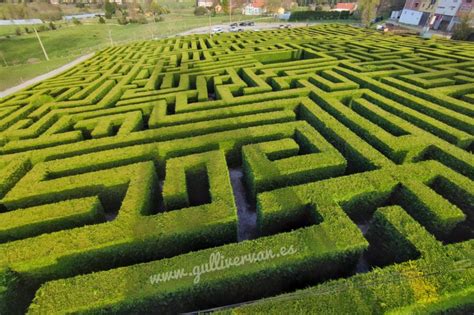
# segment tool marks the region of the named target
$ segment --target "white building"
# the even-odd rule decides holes
[[[251,4],[248,4],[243,8],[242,13],[244,15],[261,15],[266,12],[264,10],[264,9],[260,7],[256,7]]]
[[[447,31],[451,31],[456,23],[459,23],[459,15],[471,12],[473,7],[473,0],[406,0],[404,8],[400,16],[399,21],[401,23],[424,27],[436,30]]]
[[[199,7],[204,7],[209,8],[214,6],[214,4],[212,0],[211,1],[209,0],[197,0],[196,4],[198,8]]]
[[[401,14],[399,18],[399,22],[402,23],[410,25],[419,25],[422,18],[424,14],[424,12],[413,10],[408,9],[404,9]]]

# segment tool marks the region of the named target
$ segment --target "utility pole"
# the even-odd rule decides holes
[[[209,21],[209,38],[213,37],[212,36],[211,20],[211,11],[212,10],[208,9]]]
[[[7,66],[8,66],[7,62],[3,53],[3,52],[0,51],[0,55],[2,56],[3,61],[6,67]]]
[[[111,46],[113,46],[114,45],[113,40],[111,34],[111,32],[110,27],[108,30],[109,38]]]
[[[232,0],[229,0],[229,22],[232,23],[232,11],[231,13],[232,9]]]
[[[37,31],[35,27],[34,26],[34,30],[37,38],[39,42],[45,57],[48,62],[49,60],[49,58],[45,49],[41,40]]]

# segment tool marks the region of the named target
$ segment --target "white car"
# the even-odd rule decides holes
[[[212,29],[213,33],[222,33],[224,30],[223,31],[222,27],[215,27]]]

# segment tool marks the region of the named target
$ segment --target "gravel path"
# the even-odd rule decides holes
[[[54,70],[26,81],[16,86],[12,87],[0,92],[0,98],[4,97],[26,88],[32,85],[57,75],[63,72],[84,61],[94,55],[94,53],[89,53],[78,58]]]

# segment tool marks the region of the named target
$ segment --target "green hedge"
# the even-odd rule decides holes
[[[409,244],[409,248],[418,250],[421,254],[420,258],[381,268],[375,268],[369,272],[356,275],[349,278],[331,281],[301,290],[249,303],[218,312],[218,314],[249,314],[262,313],[271,314],[292,313],[350,314],[357,313],[417,314],[436,313],[463,313],[472,309],[472,286],[474,282],[474,274],[468,269],[462,268],[458,262],[469,262],[474,243],[470,241],[446,246],[442,246],[400,207],[386,207],[376,211],[370,234],[376,239],[381,236],[380,244],[386,246],[388,258],[394,255],[403,260],[413,258],[413,252],[406,248],[394,247]]]
[[[111,270],[93,274],[49,282],[40,289],[29,309],[30,314],[64,311],[71,312],[90,312],[94,313],[106,311],[121,314],[132,312],[148,312],[152,309],[161,313],[170,313],[191,311],[203,308],[239,302],[263,296],[268,296],[307,282],[322,280],[343,271],[348,264],[352,264],[365,245],[362,240],[353,241],[349,247],[320,243],[318,237],[319,229],[314,227],[256,240],[209,249],[159,261]],[[228,258],[273,250],[276,255],[283,245],[288,249],[293,245],[296,253],[265,260],[255,263],[246,263],[236,267],[203,274],[197,284],[193,283],[194,275],[155,284],[151,284],[150,277],[158,273],[183,269],[187,272],[192,272],[193,268],[209,261],[210,255],[217,252]],[[304,242],[311,246],[297,247]]]
[[[295,21],[318,20],[330,20],[345,19],[349,19],[350,15],[350,11],[293,11],[290,16],[289,21]]]
[[[346,162],[343,156],[328,143],[325,139],[306,124],[296,129],[293,136],[294,140],[289,142],[284,140],[262,143],[252,145],[244,146],[242,150],[243,168],[246,175],[245,179],[253,197],[259,192],[265,191],[281,187],[294,185],[340,175],[344,173],[346,166]]]

